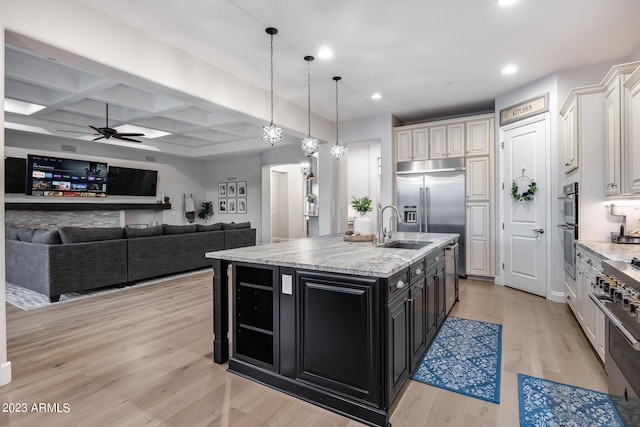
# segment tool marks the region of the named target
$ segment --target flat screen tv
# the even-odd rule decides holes
[[[84,160],[69,159],[38,155],[28,155],[27,162],[27,194],[38,196],[77,197],[105,197],[107,193],[107,163]]]
[[[27,161],[25,158],[5,157],[5,193],[13,193],[26,194],[26,190],[27,174],[26,169]]]
[[[109,185],[107,194],[111,195],[142,196],[156,196],[157,192],[157,176],[158,172],[154,170],[150,170],[130,168],[115,166],[110,166],[107,174]]]

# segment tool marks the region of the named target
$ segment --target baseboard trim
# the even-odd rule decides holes
[[[546,298],[549,300],[554,302],[563,303],[567,303],[566,298],[566,294],[563,292],[556,291],[552,291],[550,295]]]
[[[6,385],[10,383],[12,379],[11,368],[11,363],[12,362],[8,361],[0,365],[0,386],[2,386]]]

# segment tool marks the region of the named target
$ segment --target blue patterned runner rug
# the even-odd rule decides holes
[[[605,427],[623,427],[624,425],[609,395],[604,393],[564,384],[518,373],[520,426],[570,426],[581,427],[585,426],[594,427],[600,426]]]
[[[500,401],[501,340],[502,325],[452,317],[447,317],[412,379],[441,388],[496,403]]]

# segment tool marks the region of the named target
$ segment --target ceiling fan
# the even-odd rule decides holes
[[[103,139],[108,139],[112,138],[125,141],[138,142],[143,142],[129,137],[140,136],[146,135],[142,133],[120,133],[115,129],[109,127],[109,105],[107,102],[106,107],[106,122],[105,127],[99,127],[87,125],[96,132],[94,135],[98,136],[91,141],[97,141]],[[60,130],[63,132],[78,133],[83,133],[85,132],[80,132],[64,130]]]

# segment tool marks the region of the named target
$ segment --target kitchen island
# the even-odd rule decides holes
[[[228,361],[230,371],[368,424],[384,426],[388,424],[390,408],[409,376],[418,365],[445,316],[445,250],[458,240],[458,234],[420,233],[395,233],[392,244],[386,246],[344,241],[342,235],[326,236],[206,253],[214,262],[214,362],[221,364]],[[232,272],[232,354],[229,358],[228,316],[229,312],[229,264]]]

